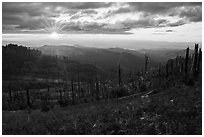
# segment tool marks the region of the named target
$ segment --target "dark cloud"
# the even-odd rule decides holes
[[[157,19],[147,18],[143,18],[145,19],[135,20],[126,20],[122,22],[121,22],[125,27],[130,28],[146,28],[159,27],[163,27],[165,23],[169,22],[168,21],[164,19],[159,19],[155,20]]]
[[[39,22],[43,22],[40,20],[32,20],[25,22],[20,24],[20,25],[15,28],[19,29],[23,29],[32,30],[42,29],[45,27]]]
[[[113,15],[117,14],[135,12],[139,12],[143,13],[143,16],[162,15],[173,16],[177,16],[184,17],[188,20],[192,22],[197,22],[202,21],[202,3],[200,2],[161,2],[130,2],[128,3],[129,7],[122,7],[116,10],[111,13]]]
[[[185,9],[180,11],[179,16],[182,17],[187,18],[189,21],[196,22],[202,21],[202,7],[197,6],[195,7],[191,7],[185,8]]]
[[[42,7],[41,9],[42,3],[16,3],[10,2],[12,3],[7,3],[3,2],[2,7],[2,24],[3,26],[8,25],[15,25],[15,26],[17,30],[22,29],[33,29],[31,30],[39,29],[39,25],[38,25],[41,20],[42,15],[43,16],[47,18],[53,16],[50,11],[46,10],[45,11]],[[5,29],[4,32],[6,31]]]
[[[96,2],[82,3],[78,2],[74,3],[40,3],[20,2],[12,2],[6,3],[8,2],[3,2],[2,7],[2,24],[3,26],[8,25],[15,25],[16,29],[29,29],[33,30],[35,29],[39,29],[43,26],[38,24],[42,23],[42,19],[47,19],[60,16],[61,13],[65,13],[69,15],[70,16],[75,14],[80,11],[82,12],[82,16],[91,14],[95,14],[97,13],[94,9],[98,8],[107,7],[111,5],[111,3],[104,3]],[[3,27],[5,33],[6,31],[5,29],[9,30],[9,27]],[[81,16],[78,17],[76,15],[72,17],[78,18],[81,17]],[[13,26],[12,29],[13,31]]]
[[[106,2],[108,3],[100,2],[49,2],[47,3],[43,3],[43,5],[54,7],[60,6],[61,7],[68,9],[93,9],[104,8],[109,7],[114,3],[110,3]]]
[[[2,21],[3,25],[9,25],[10,24],[11,25],[20,24],[18,23],[23,21],[23,20],[21,16],[13,15],[6,15],[8,16],[4,16],[2,17]]]
[[[34,17],[42,15],[46,16],[51,14],[51,10],[47,10],[43,9],[46,8],[42,6],[42,3],[20,3],[22,2],[16,3],[9,3],[3,2],[2,6],[2,10],[3,12],[2,16],[12,15],[16,15],[20,16],[18,15],[28,14],[30,16]]]
[[[167,30],[164,32],[173,32],[173,30]]]
[[[151,14],[165,14],[171,10],[172,9],[177,7],[181,7],[184,6],[182,7],[197,6],[202,6],[202,3],[200,2],[190,2],[192,3],[184,2],[131,2],[129,3],[128,3],[130,7],[131,8],[135,11],[147,12]]]

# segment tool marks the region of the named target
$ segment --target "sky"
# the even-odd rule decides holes
[[[175,43],[182,42],[182,44],[189,43],[202,43],[202,2],[109,2],[111,3],[105,2],[52,2],[37,3],[31,2],[2,2],[2,36],[3,44],[14,42],[16,43],[25,44],[29,46],[38,46],[54,44],[56,45],[67,44],[78,44],[83,46],[110,47],[136,48],[145,46],[147,47],[153,45],[154,47],[158,45],[170,45],[169,42]],[[165,40],[167,44],[163,44]]]

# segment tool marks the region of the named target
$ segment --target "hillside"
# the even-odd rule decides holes
[[[185,56],[186,51],[184,50],[174,48],[176,49],[148,49],[134,50],[119,48],[109,48],[108,50],[116,52],[122,52],[129,53],[136,56],[140,57],[144,57],[145,53],[148,57],[150,57],[151,60],[158,63],[163,63],[170,59],[175,58],[178,56],[186,57]],[[190,54],[193,54],[193,50],[190,50]]]
[[[116,70],[117,66],[120,61],[121,66],[124,71],[131,71],[136,72],[141,71],[142,68],[144,68],[144,57],[145,56],[140,53],[136,54],[133,54],[130,52],[123,51],[119,52],[114,50],[90,47],[74,46],[65,45],[57,46],[48,45],[37,48],[44,54],[47,55],[52,55],[65,56],[72,60],[78,61],[82,63],[87,63],[97,65],[97,66],[107,70]],[[149,61],[149,67],[153,66],[157,64],[157,62],[151,59]]]
[[[113,101],[99,102],[84,104],[62,108],[55,108],[46,113],[34,109],[30,114],[25,111],[10,111],[12,112],[3,111],[2,131],[3,135],[10,134],[42,134],[52,134],[56,135],[61,134],[67,135],[74,134],[91,134],[98,135],[96,134],[105,135],[107,134],[112,135],[124,135],[122,134],[130,135],[134,134],[145,135],[149,134],[151,135],[155,134],[170,135],[180,134],[185,135],[190,134],[194,134],[202,135],[202,95],[201,80],[193,86],[186,86],[172,87],[168,89],[159,91],[148,96],[148,98],[142,98],[139,96],[136,97],[118,101]]]
[[[180,56],[184,57],[185,55],[185,50],[177,49],[148,49],[134,50],[119,48],[107,48],[107,49],[91,47],[85,47],[78,45],[46,45],[44,46],[36,48],[39,49],[43,54],[55,56],[55,55],[60,56],[65,56],[72,60],[78,61],[82,63],[86,63],[94,65],[98,65],[97,66],[107,70],[115,70],[118,64],[119,61],[124,71],[131,71],[136,72],[141,71],[144,66],[144,58],[145,54],[149,57],[149,61],[148,63],[149,67],[152,67],[159,64],[160,63],[165,63],[168,59],[173,58]],[[192,54],[194,50],[190,50],[190,54]]]
[[[180,56],[185,57],[186,52],[185,50],[177,49],[159,49],[155,50],[147,49],[142,49],[137,52],[141,53],[145,53],[151,58],[154,60],[156,60],[158,62],[165,62],[170,59],[177,58],[175,57]],[[193,50],[190,50],[190,54],[193,54]]]
[[[2,130],[3,134],[100,134],[98,135],[106,134],[110,135],[117,134],[174,134],[202,134],[202,53],[202,49],[195,43],[194,56],[190,56],[188,47],[186,50],[186,57],[170,59],[164,64],[159,65],[151,69],[147,69],[146,73],[131,74],[124,76],[121,72],[121,66],[116,67],[116,71],[114,77],[106,74],[104,70],[100,69],[95,65],[85,64],[73,61],[68,57],[43,55],[40,51],[16,45],[10,45],[3,46],[3,62],[4,66],[3,71],[2,107],[3,113],[3,126]],[[110,49],[115,51],[100,50],[93,48],[85,52],[90,53],[99,60],[111,55],[120,55],[125,59],[130,58],[135,55],[119,51],[122,49]],[[24,78],[25,76],[32,78],[45,78],[42,80]],[[13,79],[18,76],[22,79]],[[120,63],[126,64],[121,59]],[[113,59],[109,61],[115,61],[115,57]],[[77,48],[83,48],[78,45]]]
[[[96,67],[89,64],[82,64],[76,61],[68,60],[67,58],[61,57],[52,56],[44,55],[38,50],[16,45],[14,44],[8,44],[10,45],[3,46],[2,49],[2,55],[3,61],[2,66],[3,80],[11,80],[28,78],[33,79],[39,78],[54,79],[67,79],[67,77],[70,79],[75,76],[74,75],[78,74],[80,78],[92,76],[94,76],[97,70],[100,74],[100,70],[96,68]]]

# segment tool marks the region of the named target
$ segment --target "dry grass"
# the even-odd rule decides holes
[[[150,95],[146,99],[136,98],[127,100],[92,103],[82,104],[74,106],[70,106],[65,108],[52,109],[48,112],[42,112],[39,110],[34,110],[29,113],[25,111],[3,112],[2,134],[35,134],[33,135],[41,134],[112,134],[175,134],[202,134],[202,89],[201,84],[195,86],[187,87],[171,88],[167,90],[160,90],[158,93]]]

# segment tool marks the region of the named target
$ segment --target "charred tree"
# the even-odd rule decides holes
[[[170,62],[171,70],[171,74],[173,74],[174,67],[173,64],[173,59],[171,59],[171,64]]]
[[[158,74],[160,78],[161,75],[161,62],[159,65],[159,69]]]
[[[199,74],[201,61],[202,59],[202,52],[200,47],[198,57],[197,71],[196,75],[198,76]]]
[[[10,86],[8,87],[9,93],[9,101],[12,102],[12,96],[11,87]]]
[[[184,63],[182,61],[181,66],[181,71],[183,74],[184,68]]]
[[[78,89],[77,87],[79,98],[81,98],[81,87],[79,77],[79,71],[77,74],[77,85]]]
[[[29,106],[27,107],[31,107],[30,98],[29,89],[26,89],[27,104]]]
[[[189,73],[188,72],[188,66],[189,54],[189,46],[186,50],[186,54],[185,63],[185,74]]]
[[[169,74],[168,62],[167,61],[166,68],[166,78],[168,78]]]
[[[145,72],[144,72],[146,75],[147,70],[149,57],[146,55],[145,56]]]
[[[198,55],[198,44],[195,44],[194,57],[193,69],[193,73],[195,77],[197,74],[197,69]]]
[[[60,100],[62,100],[62,90],[61,89],[59,90],[60,96]]]
[[[176,69],[176,73],[180,72],[179,71],[179,57],[177,55],[176,60],[176,64],[175,65]]]
[[[96,98],[98,101],[99,97],[99,84],[97,76],[96,78]]]
[[[75,104],[75,100],[74,87],[74,83],[75,82],[71,81],[71,87],[72,99],[72,104]]]
[[[121,86],[121,81],[122,83],[121,78],[121,71],[120,64],[119,62],[118,69],[118,83],[120,88]]]

